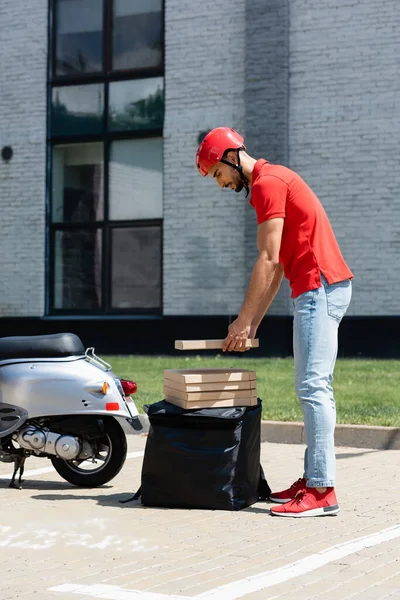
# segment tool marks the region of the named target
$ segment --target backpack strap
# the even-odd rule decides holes
[[[125,500],[121,500],[118,502],[123,503],[127,503],[131,501],[136,500],[141,496],[141,485],[139,488],[133,496]]]
[[[265,478],[264,472],[262,467],[260,464],[260,478],[258,491],[259,495],[259,500],[268,500],[271,493],[271,489],[266,479]]]

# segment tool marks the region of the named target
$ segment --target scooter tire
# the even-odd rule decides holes
[[[55,469],[61,477],[70,483],[78,487],[85,488],[91,488],[98,487],[107,483],[113,479],[119,472],[125,463],[127,451],[127,443],[126,436],[120,424],[114,419],[104,420],[104,433],[109,440],[111,447],[109,456],[107,461],[102,468],[85,472],[74,465],[74,461],[68,461],[55,457],[51,457],[51,461]]]

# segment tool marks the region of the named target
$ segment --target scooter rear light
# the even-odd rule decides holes
[[[125,396],[129,396],[136,393],[137,391],[137,386],[136,382],[129,380],[121,379],[120,382]]]
[[[115,411],[119,410],[120,407],[118,402],[107,402],[106,405],[106,410],[109,411]]]

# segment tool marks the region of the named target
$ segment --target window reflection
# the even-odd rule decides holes
[[[103,220],[103,199],[104,195],[103,182],[103,143],[88,143],[57,146],[53,148],[52,190],[52,222],[88,222]]]
[[[55,309],[83,310],[98,310],[101,305],[101,264],[102,234],[101,230],[93,231],[56,231],[55,236],[55,254],[54,259],[55,269],[54,280],[55,284],[54,291],[54,305]]]
[[[110,156],[109,173],[109,219],[114,220],[125,220],[162,219],[162,138],[146,138],[148,139],[116,141],[112,143]]]
[[[114,0],[113,13],[113,57],[112,66],[114,70],[131,69],[139,69],[162,66],[162,0]]]
[[[109,117],[109,128],[113,130],[132,130],[155,129],[162,128],[163,124],[164,104],[163,81],[162,77],[116,82],[110,84]]]
[[[56,56],[55,75],[71,75],[85,73],[98,72],[102,70],[102,25],[103,5],[102,0],[58,0],[56,7]]]
[[[117,228],[112,231],[112,309],[155,309],[160,308],[161,300],[161,266],[160,262],[161,246],[161,230],[159,226],[149,226],[151,227]]]
[[[53,135],[69,135],[87,133],[100,133],[103,129],[104,93],[104,88],[102,84],[88,84],[90,85],[54,87],[52,94],[52,119],[51,126]]]

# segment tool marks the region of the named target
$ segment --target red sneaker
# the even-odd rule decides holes
[[[326,492],[321,494],[314,488],[307,487],[297,493],[294,499],[284,505],[270,509],[271,515],[289,517],[325,516],[337,514],[340,510],[337,501],[335,492],[333,487],[327,488]]]
[[[290,488],[280,492],[270,494],[269,499],[274,502],[282,504],[289,502],[294,499],[295,495],[306,487],[306,481],[304,478],[300,478],[290,486]]]

